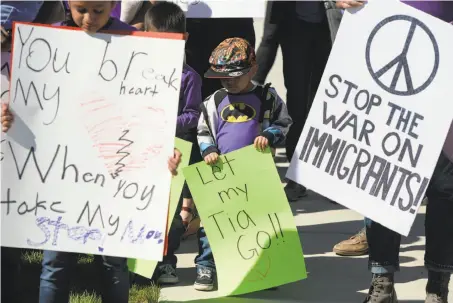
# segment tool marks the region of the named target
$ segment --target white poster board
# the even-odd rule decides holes
[[[178,4],[186,13],[186,18],[264,18],[266,7],[266,1],[260,0],[170,0],[173,2]]]
[[[2,102],[7,102],[8,100],[9,81],[10,73],[10,53],[8,52],[1,52],[1,94],[0,94]]]
[[[78,30],[16,24],[12,62],[10,105],[16,120],[2,142],[3,155],[1,192],[2,222],[2,246],[77,252],[146,259],[161,260],[163,254],[171,177],[167,165],[167,159],[173,152],[175,130],[184,51],[182,35],[170,34],[172,38],[149,38],[138,32],[135,37],[99,33],[90,35]]]
[[[346,12],[340,28],[312,107],[290,166],[287,177],[403,235],[408,235],[436,164],[453,117],[453,104],[449,98],[451,94],[453,62],[453,26],[397,1],[370,1],[364,8],[354,13]]]

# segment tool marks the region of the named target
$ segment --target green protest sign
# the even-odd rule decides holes
[[[175,147],[182,153],[182,157],[181,162],[178,168],[178,172],[177,176],[173,177],[171,185],[168,217],[167,236],[178,205],[185,179],[182,170],[188,166],[192,147],[192,143],[176,138],[175,143]],[[154,272],[157,262],[150,260],[132,259],[128,259],[128,266],[130,271],[145,277],[151,278]]]
[[[214,255],[218,277],[219,291],[222,295],[238,295],[285,284],[306,278],[306,270],[300,241],[296,228],[292,212],[288,203],[270,151],[263,153],[251,146],[228,154],[220,156],[217,164],[212,166],[202,163],[189,166],[183,170],[208,237]]]

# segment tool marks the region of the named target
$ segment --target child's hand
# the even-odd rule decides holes
[[[174,177],[175,176],[177,175],[177,169],[181,161],[181,157],[182,155],[180,151],[178,149],[174,149],[174,153],[172,158],[171,156],[168,160],[168,168]]]
[[[9,111],[8,104],[1,104],[1,117],[2,131],[6,133],[10,128],[13,121],[13,116],[11,112]]]
[[[218,160],[218,156],[220,156],[216,153],[214,152],[209,154],[204,157],[204,160],[207,164],[211,165],[215,164]]]
[[[262,151],[263,151],[268,147],[269,143],[268,139],[262,136],[258,136],[255,140],[254,143],[254,147],[259,150]]]

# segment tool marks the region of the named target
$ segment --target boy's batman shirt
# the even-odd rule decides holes
[[[224,154],[247,146],[252,144],[261,131],[261,127],[259,121],[259,114],[261,102],[258,95],[252,91],[244,94],[226,94],[226,95],[217,108],[218,117],[217,142],[217,146],[221,153]]]

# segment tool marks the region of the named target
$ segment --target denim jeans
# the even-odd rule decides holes
[[[441,272],[453,272],[453,163],[443,154],[441,154],[435,169],[426,193],[428,200],[425,222],[425,233],[426,237],[425,256],[425,266],[430,270]],[[392,273],[399,270],[399,252],[401,237],[398,233],[390,230],[376,222],[371,222],[371,225],[367,229],[367,237],[369,245],[369,267],[372,273]]]
[[[16,248],[2,247],[1,248],[1,302],[16,303],[22,302],[19,297],[19,291],[18,287],[20,283],[21,256],[21,250]]]
[[[195,263],[197,267],[207,267],[213,270],[215,270],[215,264],[214,259],[210,245],[207,236],[203,227],[200,227],[198,231],[197,232],[198,244],[199,252],[195,259]]]
[[[77,262],[77,254],[64,252],[48,251],[44,251],[42,266],[43,266],[41,276],[39,300],[40,303],[65,303],[69,301],[70,283],[70,278],[75,274],[74,270]],[[102,268],[101,281],[102,288],[101,293],[103,303],[127,303],[129,294],[129,275],[126,258],[103,256],[95,255],[95,264]]]

